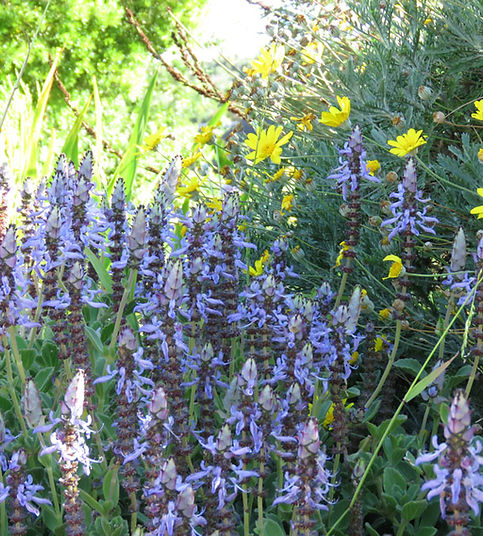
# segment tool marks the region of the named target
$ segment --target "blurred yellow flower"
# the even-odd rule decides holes
[[[345,241],[343,241],[338,245],[342,246],[342,247],[339,252],[338,256],[336,259],[336,261],[334,267],[335,268],[341,265],[342,261],[344,258],[344,252],[349,250],[350,248],[351,247],[347,245]]]
[[[335,405],[336,404],[332,403],[328,410],[322,423],[322,425],[326,428],[332,428],[331,424],[333,423],[334,419],[334,411]],[[346,410],[351,408],[351,407],[355,404],[351,403],[346,406],[347,399],[343,399],[343,403]]]
[[[275,127],[273,124],[266,130],[258,128],[256,134],[252,133],[248,134],[247,138],[244,143],[254,152],[249,153],[246,158],[249,160],[254,160],[254,165],[269,157],[273,163],[277,164],[281,163],[282,146],[288,142],[292,136],[293,132],[288,133],[279,139],[279,137],[282,132],[282,126]]]
[[[352,354],[350,359],[349,362],[351,365],[355,364],[358,359],[360,354],[359,353],[358,351],[354,351]]]
[[[216,126],[204,126],[200,129],[201,133],[194,137],[194,142],[200,145],[204,145],[210,142],[213,136],[213,131],[215,127]]]
[[[284,214],[286,210],[288,212],[292,210],[293,206],[294,195],[292,194],[288,194],[290,195],[285,195],[282,200],[281,207],[281,213]]]
[[[415,129],[409,129],[407,133],[396,137],[396,141],[390,139],[387,143],[394,147],[389,152],[396,155],[402,157],[413,151],[418,147],[426,143],[426,136],[422,136],[423,130],[416,131]]]
[[[255,261],[254,266],[254,267],[249,266],[248,271],[249,275],[254,276],[258,276],[262,275],[264,266],[265,266],[268,261],[270,257],[270,254],[268,250],[265,250],[260,258]]]
[[[308,64],[313,64],[316,62],[320,62],[322,57],[323,51],[323,46],[320,42],[312,41],[307,44],[300,52],[303,60],[302,63],[303,65]]]
[[[391,316],[391,311],[389,308],[385,308],[381,310],[380,310],[378,314],[381,319],[386,320],[390,318]]]
[[[176,191],[181,197],[191,197],[191,194],[197,191],[201,185],[201,180],[196,177],[190,179],[186,186],[179,186]]]
[[[392,265],[390,267],[388,276],[383,278],[383,280],[390,278],[397,278],[401,275],[404,275],[405,271],[402,262],[401,258],[395,255],[387,255],[382,261],[392,261]]]
[[[375,341],[374,348],[374,349],[376,352],[380,352],[383,348],[384,344],[384,340],[381,337],[377,337]]]
[[[283,45],[278,45],[274,43],[267,49],[263,49],[257,59],[251,61],[252,69],[248,71],[251,74],[259,73],[263,78],[267,78],[272,73],[278,70],[282,63],[285,55],[285,49]]]
[[[182,168],[187,168],[190,166],[199,159],[202,155],[201,151],[199,151],[184,159],[183,160],[182,164]]]
[[[429,17],[425,19],[423,23],[423,25],[427,25],[431,23],[432,21],[433,23],[433,19],[430,17]]]
[[[474,118],[483,121],[483,99],[474,102],[475,107],[477,108],[477,112],[476,112],[470,115]]]
[[[312,113],[308,113],[301,117],[290,117],[290,120],[298,122],[297,123],[297,129],[301,131],[307,131],[309,132],[313,130],[313,128],[312,121],[317,117]]]
[[[376,172],[380,169],[381,166],[378,160],[370,160],[366,162],[367,167],[367,171],[368,171],[370,175],[374,176]]]
[[[348,118],[350,114],[351,104],[349,97],[342,97],[336,96],[340,109],[339,109],[334,106],[330,107],[328,112],[322,112],[321,118],[319,122],[328,126],[337,127],[344,123]]]
[[[296,217],[292,216],[291,215],[288,219],[287,217],[287,224],[290,226],[296,226],[298,221]],[[300,247],[298,246],[297,246],[298,248]]]
[[[482,162],[483,164],[483,148],[480,148],[478,152],[478,158],[481,164]]]
[[[157,132],[148,136],[143,140],[143,144],[141,146],[137,146],[144,152],[148,152],[152,150],[159,144],[162,139],[166,137],[164,134],[166,127],[160,127]]]
[[[471,209],[470,213],[476,215],[478,215],[478,219],[479,219],[483,218],[483,205],[481,205]],[[483,196],[483,188],[478,188],[477,190],[478,196],[479,194],[482,198]]]
[[[215,198],[211,198],[205,202],[205,206],[209,209],[210,209],[210,212],[221,212],[222,210],[222,203],[221,199]]]
[[[267,183],[274,182],[280,179],[284,174],[287,168],[283,167],[270,177],[264,180],[266,181],[263,182]]]

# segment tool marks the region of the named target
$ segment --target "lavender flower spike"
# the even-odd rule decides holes
[[[393,225],[393,229],[389,232],[388,239],[389,241],[397,234],[410,233],[418,236],[421,230],[429,233],[436,234],[432,226],[438,222],[437,218],[427,216],[428,206],[424,206],[422,210],[418,210],[418,203],[423,204],[428,203],[429,199],[424,199],[422,191],[418,189],[417,185],[416,168],[414,159],[410,158],[405,169],[403,179],[398,186],[398,190],[389,195],[394,200],[390,207],[393,217],[386,220],[381,223],[381,227],[388,225]]]
[[[471,413],[464,392],[460,390],[455,393],[451,405],[447,422],[444,427],[444,436],[447,441],[439,444],[435,435],[431,441],[436,451],[419,456],[416,460],[416,465],[438,459],[437,463],[433,465],[435,478],[424,483],[421,490],[429,490],[427,497],[429,501],[433,497],[439,496],[441,513],[442,518],[447,520],[448,525],[456,528],[449,535],[471,535],[470,529],[463,528],[470,523],[469,514],[470,508],[477,517],[480,510],[479,503],[483,502],[483,476],[480,471],[483,464],[483,458],[480,454],[483,447],[480,441],[474,441],[474,430],[471,424]]]

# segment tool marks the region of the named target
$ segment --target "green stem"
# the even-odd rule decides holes
[[[24,437],[27,438],[28,434],[27,428],[20,407],[15,390],[10,355],[9,351],[6,347],[4,351],[8,383],[7,388],[10,394],[14,408],[14,410],[18,420],[20,423]]]
[[[344,271],[342,277],[339,288],[334,308],[334,311],[339,306],[344,292],[349,273],[346,271]],[[347,257],[346,268],[350,268],[351,263],[352,259],[351,257]]]
[[[55,512],[60,525],[62,521],[62,515],[60,505],[58,498],[53,474],[53,470],[51,465],[46,467],[47,470],[49,483]],[[42,434],[38,434],[39,441],[43,449],[46,448],[46,444],[43,438]]]
[[[8,328],[8,332],[10,337],[10,347],[12,351],[17,367],[20,378],[23,386],[25,385],[26,378],[24,370],[22,361],[18,347],[16,337],[16,329],[12,326]]]
[[[432,400],[430,400],[426,405],[425,411],[418,436],[418,440],[421,442],[425,441],[424,440],[424,434],[428,418],[432,405]]]
[[[264,478],[260,477],[258,483],[258,494],[257,498],[258,512],[258,523],[260,534],[263,534],[263,502],[263,479]],[[262,475],[264,471],[264,460],[265,452],[263,446],[260,450],[260,474]]]
[[[131,534],[134,535],[136,530],[137,524],[137,501],[135,492],[131,492],[130,496],[131,510],[132,510],[131,517]]]
[[[107,462],[105,457],[102,452],[104,452],[102,442],[100,436],[100,427],[98,423],[97,422],[95,414],[94,413],[91,415],[92,421],[95,426],[96,433],[94,433],[95,439],[99,454],[100,458],[100,462],[105,473],[107,473],[108,469]]]
[[[109,346],[109,355],[112,359],[114,356],[114,349],[117,343],[117,339],[119,332],[123,316],[124,311],[131,289],[133,283],[137,274],[137,270],[130,270],[129,278],[122,297],[119,306],[111,338],[111,342]]]
[[[445,330],[449,322],[454,302],[454,294],[452,291],[449,299],[447,308],[443,325],[443,330]],[[445,339],[444,339],[441,344],[439,348],[439,351],[438,356],[440,360],[443,360],[444,356],[445,343]]]
[[[392,368],[397,352],[400,340],[401,334],[401,328],[402,324],[401,320],[397,320],[396,327],[396,331],[394,343],[392,351],[389,359],[383,374],[374,392],[366,403],[366,407],[369,408],[375,400],[379,394]]]

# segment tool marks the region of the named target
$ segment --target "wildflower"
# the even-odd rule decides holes
[[[324,420],[322,423],[323,426],[328,429],[332,428],[332,424],[334,420],[334,411],[335,405],[333,402],[328,409],[325,416]],[[353,352],[352,357],[351,364],[355,363],[359,356],[359,352],[355,351],[357,352]],[[355,404],[351,403],[346,406],[347,399],[343,399],[343,403],[346,410],[351,408]]]
[[[322,112],[321,118],[319,122],[328,126],[337,127],[344,123],[348,118],[350,114],[351,104],[349,97],[342,97],[336,96],[340,109],[340,110],[333,106],[330,107],[328,112]]]
[[[392,261],[392,265],[390,267],[388,276],[383,278],[383,280],[390,278],[397,278],[405,274],[404,269],[401,258],[395,255],[387,255],[382,261]]]
[[[249,275],[254,276],[258,276],[262,275],[264,267],[267,263],[269,261],[270,255],[268,251],[269,250],[265,250],[261,257],[255,261],[254,266],[254,267],[249,266],[248,271]]]
[[[483,205],[479,205],[481,206],[474,207],[470,212],[472,214],[477,214],[479,219],[483,218]],[[478,196],[479,194],[482,198],[483,196],[483,188],[478,188],[477,190]],[[482,155],[483,157],[483,149],[481,149]]]
[[[422,210],[418,210],[418,202],[425,205],[430,199],[423,199],[422,192],[418,189],[415,165],[414,161],[411,157],[406,166],[404,173],[403,180],[399,183],[397,192],[390,193],[390,197],[396,200],[390,206],[393,217],[382,222],[381,227],[393,224],[394,228],[390,232],[388,236],[389,242],[396,234],[409,231],[416,236],[420,234],[419,229],[434,234],[436,233],[432,227],[438,221],[437,218],[426,216],[428,208],[426,205]]]
[[[286,210],[288,212],[292,210],[293,206],[294,196],[293,194],[288,194],[290,195],[285,195],[282,200],[281,207],[281,213],[284,214]]]
[[[290,132],[280,138],[279,137],[282,132],[282,126],[275,127],[273,124],[266,130],[258,128],[256,134],[252,133],[249,133],[244,143],[254,152],[249,153],[246,158],[249,160],[254,160],[254,165],[269,157],[273,163],[278,164],[281,162],[282,146],[288,142],[294,133]]]
[[[469,509],[473,510],[475,516],[479,515],[480,508],[479,503],[483,501],[483,477],[481,473],[483,458],[480,454],[482,447],[481,441],[474,441],[474,430],[471,424],[471,414],[468,402],[462,390],[456,392],[452,400],[447,421],[444,427],[445,442],[438,444],[437,436],[433,437],[432,444],[436,451],[421,455],[415,460],[417,465],[439,459],[433,466],[435,478],[424,483],[421,491],[429,490],[427,500],[439,495],[441,515],[443,519],[447,519],[447,524],[460,529],[450,534],[466,534],[464,527],[469,524]],[[453,514],[448,517],[448,511]]]
[[[202,131],[194,138],[194,142],[200,145],[204,145],[210,142],[213,136],[213,131],[215,127],[215,125],[213,126],[205,126],[201,127],[200,131]]]
[[[426,143],[425,138],[428,136],[422,136],[422,130],[417,131],[411,128],[408,132],[402,135],[396,137],[396,141],[390,139],[387,143],[395,148],[390,150],[391,153],[401,157],[413,152],[416,148]]]
[[[478,158],[481,164],[482,162],[483,164],[483,148],[480,148],[478,152]]]
[[[381,337],[377,337],[374,344],[374,351],[376,352],[381,352],[384,346],[384,339]]]
[[[311,132],[313,129],[312,121],[315,120],[316,116],[312,113],[308,113],[301,117],[290,117],[290,120],[295,121],[299,124],[297,124],[297,129],[301,131],[306,131]]]
[[[483,121],[483,99],[474,102],[474,104],[477,109],[477,111],[470,115],[474,118]]]
[[[165,137],[164,132],[166,129],[166,127],[160,127],[157,132],[148,136],[144,139],[143,144],[138,148],[144,153],[151,151],[159,144],[161,140]]]
[[[388,308],[383,308],[385,309],[381,309],[378,314],[381,319],[386,320],[390,318],[391,316],[391,310]]]
[[[367,166],[367,171],[368,171],[370,175],[374,176],[376,172],[380,169],[381,166],[378,160],[368,160],[366,164]]]
[[[184,159],[182,163],[182,168],[184,169],[189,167],[194,163],[201,158],[202,154],[201,151],[199,151]]]
[[[206,208],[210,209],[211,214],[212,213],[216,212],[220,213],[222,210],[222,200],[218,198],[212,198],[208,200],[205,203]]]
[[[181,197],[185,197],[190,198],[193,193],[199,190],[202,180],[197,177],[193,177],[187,182],[186,186],[179,186],[176,191]]]
[[[334,267],[335,268],[340,266],[344,257],[344,252],[350,250],[350,246],[346,245],[346,241],[342,241],[339,245],[343,247],[340,249],[339,254],[336,260]]]
[[[433,19],[430,17],[429,17],[424,20],[423,25],[428,25],[433,22]]]
[[[257,59],[251,61],[252,69],[250,70],[250,74],[259,73],[265,80],[272,73],[277,71],[282,64],[285,54],[285,49],[283,45],[278,45],[273,42],[269,49],[264,49],[258,57]]]
[[[312,41],[307,44],[301,51],[300,53],[303,59],[302,63],[303,65],[310,64],[319,63],[321,60],[323,52],[323,46],[318,42]]]

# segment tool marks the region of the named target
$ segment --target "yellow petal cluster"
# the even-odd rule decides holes
[[[475,108],[476,106],[477,111],[471,114],[472,117],[479,120],[483,121],[483,99],[474,102]]]
[[[397,136],[396,140],[389,140],[387,143],[394,148],[390,150],[391,153],[397,155],[395,156],[403,157],[415,150],[418,147],[426,143],[426,136],[422,135],[423,130],[415,131],[417,130],[410,128],[408,132],[402,135]]]
[[[481,205],[471,209],[470,213],[478,216],[478,220],[479,219],[483,218],[483,205]],[[483,196],[483,188],[478,188],[477,190],[478,196],[479,194],[482,198]]]
[[[254,60],[251,61],[252,69],[249,70],[249,74],[259,73],[263,78],[267,78],[270,74],[278,70],[282,63],[285,56],[285,49],[283,45],[278,45],[273,43],[268,49],[263,49],[259,56]]]
[[[249,160],[253,160],[255,165],[267,158],[270,158],[273,163],[277,164],[281,163],[282,146],[288,142],[294,133],[290,132],[283,136],[279,139],[282,132],[282,126],[275,127],[273,124],[266,130],[259,128],[257,129],[257,133],[249,133],[244,143],[253,151],[245,157]]]
[[[367,170],[368,171],[370,175],[374,176],[376,172],[380,169],[381,166],[378,160],[370,160],[366,162]]]
[[[340,109],[339,109],[334,106],[330,107],[328,112],[322,112],[319,122],[328,126],[337,127],[344,123],[348,118],[350,114],[351,107],[351,103],[348,97],[342,97],[337,96],[337,101],[339,105]]]
[[[292,210],[293,206],[294,196],[293,194],[288,194],[283,197],[281,205],[281,213],[283,214]]]
[[[392,263],[390,267],[388,276],[383,278],[383,280],[391,278],[397,278],[405,273],[405,270],[403,266],[401,258],[395,255],[387,255],[382,261],[391,261]]]

